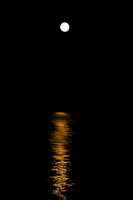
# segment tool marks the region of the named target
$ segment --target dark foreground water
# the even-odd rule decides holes
[[[48,118],[47,125],[45,125],[45,130],[41,137],[41,147],[39,160],[39,190],[38,197],[39,199],[56,200],[70,200],[89,199],[101,198],[105,199],[108,198],[113,197],[116,190],[116,185],[118,178],[119,169],[117,169],[117,164],[119,157],[116,150],[117,140],[116,134],[113,134],[112,128],[109,124],[110,119],[102,120],[105,119],[100,112],[100,117],[97,110],[97,115],[95,114],[89,113],[79,118],[76,115],[60,112],[49,114]]]
[[[92,199],[96,199],[100,198],[104,199],[108,199],[116,197],[114,194],[118,191],[119,182],[122,178],[121,168],[118,164],[121,153],[121,148],[119,148],[120,138],[116,132],[117,130],[112,125],[112,119],[102,115],[98,110],[91,112],[76,114],[59,112],[42,114],[33,113],[33,118],[30,114],[22,120],[22,124],[18,122],[18,126],[15,126],[17,135],[10,134],[8,137],[9,145],[8,143],[7,155],[5,158],[8,162],[6,170],[7,178],[5,178],[6,184],[9,184],[10,192],[6,189],[6,194],[10,194],[10,197],[16,197],[16,199],[20,199],[20,197],[31,199],[46,200],[71,200]],[[7,149],[7,144],[6,142],[3,149]],[[29,120],[29,116],[32,118]]]

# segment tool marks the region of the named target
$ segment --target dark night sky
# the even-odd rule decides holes
[[[114,23],[115,13],[117,9],[115,5],[112,15],[111,8],[113,5],[98,3],[91,3],[85,4],[80,2],[64,1],[62,2],[52,2],[47,4],[39,3],[11,5],[6,4],[3,16],[5,27],[3,30],[6,38],[5,49],[9,56],[9,60],[6,59],[7,65],[6,75],[11,79],[10,84],[8,84],[9,91],[12,88],[12,94],[18,93],[18,98],[23,98],[24,102],[28,102],[34,104],[34,106],[38,105],[47,109],[56,110],[61,109],[66,110],[80,110],[84,107],[88,108],[88,105],[103,103],[111,96],[109,93],[114,81],[117,76],[117,69],[115,66],[115,55],[114,50],[118,48],[114,45],[114,39],[116,32],[112,27],[117,25]],[[59,30],[59,26],[62,21],[68,21],[71,27],[69,33],[63,33]]]
[[[7,88],[7,93],[13,104],[17,105],[19,109],[26,110],[33,112],[32,107],[38,113],[48,112],[61,110],[64,111],[86,112],[86,110],[93,112],[93,110],[102,109],[107,113],[108,105],[112,106],[115,99],[112,93],[117,94],[117,87],[115,87],[118,71],[118,66],[115,60],[117,53],[117,43],[115,43],[115,36],[117,39],[117,27],[118,25],[116,17],[117,6],[99,3],[88,3],[86,6],[84,3],[72,2],[67,1],[63,3],[58,2],[46,4],[38,3],[15,5],[6,5],[3,16],[5,29],[3,29],[5,40],[4,47],[9,59],[5,59],[5,65],[7,66],[5,76],[8,81],[3,82]],[[67,21],[71,27],[69,33],[63,33],[59,30],[59,26],[62,21]],[[114,8],[112,13],[112,8]]]
[[[110,60],[107,61],[107,57],[109,57],[107,49],[110,43],[108,25],[108,21],[105,17],[107,13],[101,6],[99,10],[99,5],[91,5],[87,7],[74,6],[68,3],[66,7],[63,3],[54,9],[50,9],[48,13],[44,12],[42,6],[41,11],[33,12],[34,17],[29,20],[29,30],[30,36],[29,49],[31,58],[30,62],[30,66],[28,64],[28,69],[30,68],[30,73],[34,73],[34,77],[30,77],[36,87],[38,93],[44,101],[48,98],[48,107],[63,107],[63,109],[75,107],[76,110],[81,104],[81,107],[89,96],[89,101],[95,97],[95,99],[102,93],[109,75],[108,71],[110,67]],[[63,33],[59,30],[59,26],[62,21],[69,21],[71,28],[68,33]]]

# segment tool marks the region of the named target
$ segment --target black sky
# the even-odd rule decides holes
[[[116,26],[115,21],[116,5],[112,5],[94,2],[93,3],[89,2],[86,4],[82,2],[66,1],[61,2],[37,3],[8,4],[3,7],[3,16],[5,27],[3,30],[5,38],[5,43],[4,47],[9,59],[4,59],[7,64],[6,76],[10,78],[12,84],[7,84],[9,89],[13,88],[11,93],[25,99],[24,102],[29,102],[28,105],[33,103],[36,108],[37,104],[40,108],[43,107],[47,110],[82,110],[84,106],[87,110],[88,105],[97,105],[106,101],[110,95],[109,92],[117,76],[117,68],[115,64],[115,52],[117,48],[114,44],[114,39],[116,36],[116,29],[112,29]],[[61,22],[66,21],[71,25],[69,33],[62,33],[59,28]],[[114,8],[112,13],[112,8]]]

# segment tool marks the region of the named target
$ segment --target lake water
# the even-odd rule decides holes
[[[78,166],[79,162],[78,157],[78,152],[77,129],[76,121],[73,115],[71,114],[66,113],[62,112],[55,112],[49,116],[48,123],[47,136],[41,146],[41,158],[43,159],[41,169],[43,169],[42,165],[43,166],[45,171],[46,172],[42,173],[41,198],[53,200],[52,199],[66,200],[71,199],[78,199],[78,184],[79,180],[78,173]]]
[[[22,121],[25,126],[22,126],[18,123],[17,135],[10,135],[9,141],[12,151],[7,151],[11,158],[7,166],[7,172],[5,172],[13,177],[7,178],[9,184],[13,195],[20,195],[16,197],[27,197],[31,199],[33,197],[40,200],[70,200],[93,199],[104,197],[106,199],[110,197],[116,189],[118,177],[119,168],[116,167],[120,156],[120,152],[118,155],[116,145],[118,144],[116,134],[113,134],[112,130],[108,124],[108,119],[103,121],[102,115],[98,116],[98,112],[94,112],[94,116],[91,111],[83,115],[83,114],[59,112],[45,114],[40,116],[35,113],[31,119],[32,120],[27,121],[28,125],[27,126],[26,121]],[[22,131],[20,133],[20,127]],[[6,144],[4,148],[6,148]]]
[[[45,114],[45,117],[40,117],[36,126],[36,131],[35,129],[36,134],[34,137],[34,144],[29,145],[33,150],[29,157],[32,161],[28,161],[30,167],[29,170],[30,175],[29,180],[31,187],[30,191],[33,196],[35,194],[38,199],[55,200],[81,200],[84,195],[88,198],[92,198],[102,197],[110,194],[110,190],[114,190],[113,188],[114,182],[111,186],[111,180],[113,176],[113,170],[115,169],[115,165],[113,165],[112,159],[114,159],[114,147],[111,146],[112,142],[110,131],[110,128],[107,129],[107,121],[103,121],[102,114],[100,119],[98,115],[93,115],[91,111],[83,115],[82,116],[76,113],[56,112]],[[39,144],[39,149],[37,144]]]

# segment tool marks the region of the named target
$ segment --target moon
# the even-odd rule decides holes
[[[68,32],[70,28],[70,26],[67,22],[63,22],[62,24],[61,22],[60,29],[62,32]]]

